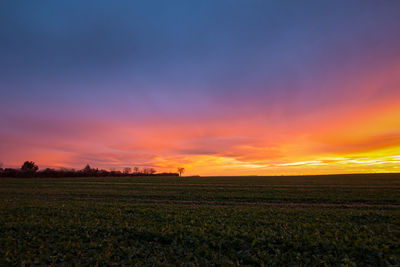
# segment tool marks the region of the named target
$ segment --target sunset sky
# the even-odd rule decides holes
[[[18,167],[26,160],[35,161],[41,169],[48,167],[83,168],[87,163],[97,168],[152,167],[159,171],[176,171],[176,167],[186,167],[186,175],[265,175],[376,172],[400,172],[400,0],[377,1],[267,1],[263,0],[161,1],[80,1],[28,0],[24,1],[1,1],[0,6],[0,159],[4,167]]]

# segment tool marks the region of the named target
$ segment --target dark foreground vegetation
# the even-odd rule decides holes
[[[88,164],[83,169],[79,170],[63,168],[57,169],[47,168],[43,170],[39,170],[39,167],[32,161],[25,161],[20,169],[10,168],[0,168],[0,177],[17,178],[51,178],[74,177],[124,177],[147,176],[180,176],[181,172],[177,173],[159,173],[153,168],[143,168],[141,169],[137,167],[131,168],[127,167],[122,170],[124,171],[114,170],[108,170],[93,168]],[[177,168],[180,169],[185,169],[183,168]]]
[[[211,265],[222,266],[255,265],[300,266],[312,265],[375,266],[400,266],[400,174],[377,174],[372,175],[311,176],[295,177],[214,177],[190,178],[166,177],[82,178],[34,179],[0,179],[0,266],[34,265],[38,266],[51,265],[119,265]]]

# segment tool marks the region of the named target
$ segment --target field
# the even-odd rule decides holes
[[[380,266],[400,266],[400,174],[372,174],[366,175],[306,176],[290,177],[195,177],[191,178],[165,177],[109,178],[0,179],[0,266],[27,265],[149,265],[208,265],[225,266],[248,265],[307,266],[311,265]]]

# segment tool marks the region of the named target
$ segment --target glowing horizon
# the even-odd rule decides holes
[[[0,30],[0,126],[0,162],[6,167],[20,167],[25,160],[35,161],[41,169],[62,167],[80,169],[87,164],[97,168],[152,167],[161,172],[176,171],[176,167],[184,167],[187,175],[261,175],[318,174],[379,172],[400,172],[400,1],[389,1],[384,4],[373,1],[322,3],[311,1],[306,4],[297,3],[233,2],[229,1],[194,3],[115,3],[99,1],[94,4],[72,1],[65,3],[23,1],[24,5],[0,3],[0,17],[4,25]]]

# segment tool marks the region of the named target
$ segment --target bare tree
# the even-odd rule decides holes
[[[123,169],[123,173],[126,174],[130,174],[131,172],[131,168],[130,167],[126,167]]]
[[[185,172],[185,168],[181,167],[178,167],[177,170],[179,172],[179,176],[182,176],[182,172],[183,174]]]
[[[137,174],[139,173],[139,167],[134,167],[134,173]]]
[[[156,171],[154,168],[153,168],[144,168],[143,170],[143,174],[148,175],[152,175],[157,172]]]

